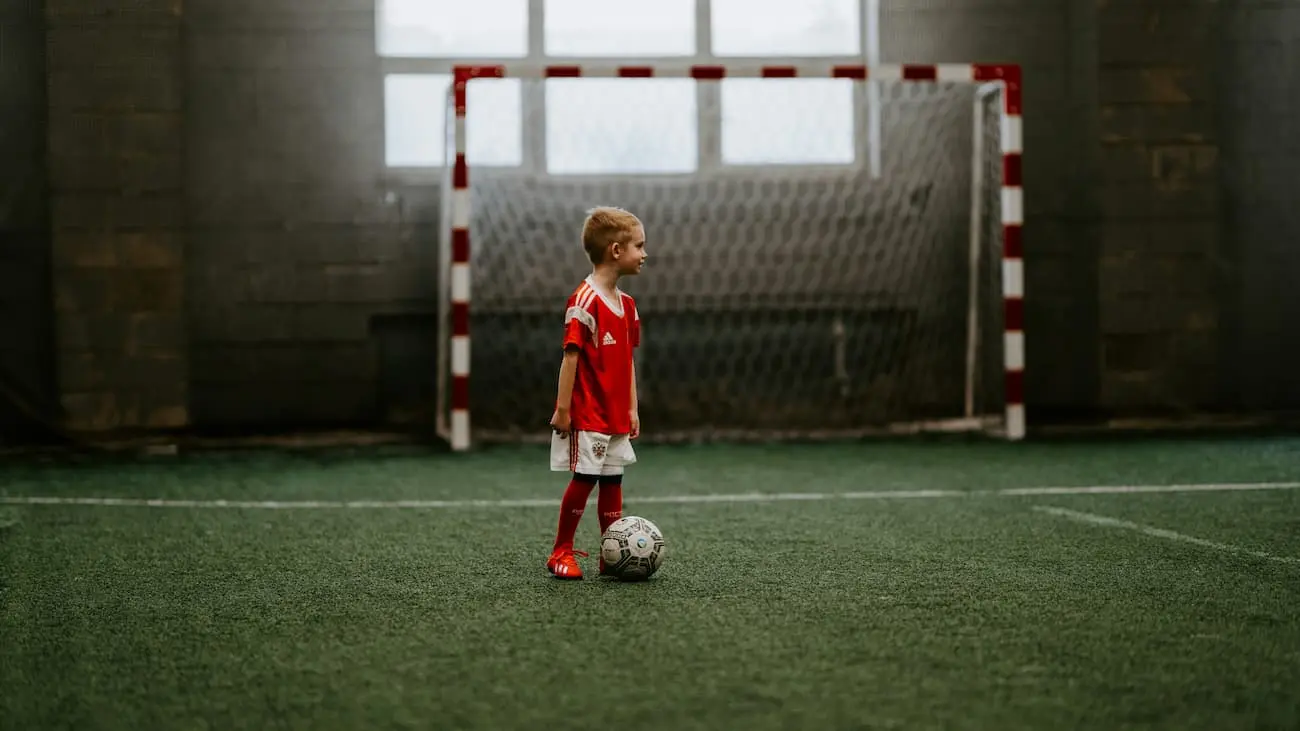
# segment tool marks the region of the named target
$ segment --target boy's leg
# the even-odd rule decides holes
[[[611,437],[606,457],[600,473],[600,488],[598,496],[599,524],[601,535],[616,521],[623,517],[622,498],[622,486],[625,467],[636,462],[636,456],[628,435],[616,435]],[[600,563],[600,573],[605,573],[603,557]]]
[[[574,538],[587,502],[602,470],[609,437],[589,432],[573,431],[566,434],[552,435],[551,468],[556,471],[567,469],[572,472],[572,478],[563,496],[553,549],[546,566],[557,578],[582,579],[582,572],[574,556]]]
[[[598,508],[599,512],[599,528],[602,535],[609,526],[622,517],[622,487],[623,475],[602,475],[599,479]]]
[[[568,485],[562,499],[554,551],[572,551],[577,528],[583,515],[591,493],[597,482],[598,477],[575,473]]]
[[[599,529],[602,536],[609,526],[622,517],[622,474],[615,475],[602,475],[599,480],[598,505],[598,513]],[[604,559],[602,555],[599,561],[599,571],[601,575],[605,573]]]
[[[552,552],[547,562],[547,567],[556,577],[578,579],[582,578],[582,572],[574,557],[574,538],[591,492],[597,483],[597,476],[575,473],[566,489],[561,503],[556,536]]]

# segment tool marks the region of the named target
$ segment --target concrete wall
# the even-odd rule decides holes
[[[386,203],[383,175],[383,85],[374,48],[374,8],[372,0],[303,3],[292,0],[196,0],[185,5],[187,96],[185,208],[189,226],[188,280],[191,346],[191,405],[194,424],[209,427],[366,423],[382,416],[379,382],[381,343],[372,337],[372,317],[428,310],[433,301],[433,274],[404,218],[409,212],[404,206]]]
[[[1231,5],[1228,17],[1217,32],[1223,60],[1216,78],[1219,103],[1216,112],[1222,131],[1219,175],[1224,185],[1221,203],[1224,259],[1231,263],[1225,278],[1229,295],[1228,336],[1225,340],[1224,399],[1248,409],[1300,408],[1300,287],[1295,286],[1300,267],[1300,208],[1295,186],[1300,179],[1300,21],[1300,0],[1241,0]]]
[[[1291,275],[1300,269],[1300,212],[1294,204],[1295,164],[1300,161],[1294,130],[1300,125],[1300,3],[1296,0],[1248,0],[1233,3],[1145,1],[1134,3],[1105,3],[1098,6],[1101,166],[1096,188],[1103,191],[1103,231],[1098,296],[1102,313],[1103,376],[1099,402],[1105,408],[1181,411],[1209,409],[1275,410],[1300,408],[1300,339],[1294,324],[1300,317],[1300,300]]]
[[[1221,280],[1219,151],[1222,135],[1214,111],[1218,101],[1214,78],[1218,66],[1215,33],[1222,19],[1219,2],[1170,3],[1149,1],[1099,5],[1099,110],[1100,114],[1102,229],[1098,287],[1101,310],[1102,366],[1100,405],[1114,409],[1197,410],[1221,404],[1218,387],[1222,366],[1220,341],[1228,325],[1224,320],[1225,295]]]
[[[181,3],[161,0],[49,0],[45,3],[48,106],[47,158],[52,216],[51,240],[59,390],[69,429],[81,431],[160,429],[184,426],[188,421],[188,343],[184,316],[185,222],[182,190],[185,155]]]
[[[283,0],[48,0],[41,23],[36,4],[4,0],[4,67],[5,136],[4,191],[20,202],[4,210],[0,273],[1,364],[36,394],[56,392],[73,428],[260,428],[428,419],[434,292],[437,188],[392,186],[384,173],[382,73],[375,55],[373,0],[304,3]],[[1089,413],[1300,406],[1300,350],[1292,333],[1300,308],[1289,273],[1298,270],[1297,214],[1289,193],[1294,169],[1300,0],[1133,0],[882,0],[883,55],[887,61],[1017,61],[1026,67],[1026,119],[1028,396],[1032,420]],[[14,423],[13,408],[0,406],[0,423]]]
[[[33,422],[56,418],[51,341],[47,185],[44,136],[46,113],[45,78],[45,28],[40,5],[26,0],[1,0],[0,5],[0,241],[0,441],[32,430]]]
[[[374,12],[371,0],[326,3],[139,0],[52,0],[47,4],[51,191],[60,391],[72,429],[247,428],[369,423],[416,418],[427,411],[432,321],[403,315],[427,311],[433,298],[429,252],[416,251],[419,227],[403,221],[419,214],[420,190],[394,203],[383,186],[383,90],[374,52]],[[380,385],[385,353],[400,366]]]

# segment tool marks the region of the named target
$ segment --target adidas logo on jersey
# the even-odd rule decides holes
[[[616,341],[610,332],[606,332],[604,336],[601,344],[607,346],[611,345],[615,345]]]

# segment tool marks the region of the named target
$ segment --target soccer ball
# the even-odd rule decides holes
[[[601,556],[604,562],[606,573],[625,581],[642,581],[647,579],[659,569],[665,555],[665,542],[661,532],[655,524],[641,517],[627,516],[616,521],[608,527],[602,536],[601,545]]]

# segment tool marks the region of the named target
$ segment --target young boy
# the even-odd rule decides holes
[[[633,298],[617,289],[619,278],[639,273],[646,259],[644,227],[639,219],[621,208],[599,207],[589,211],[583,227],[582,242],[594,270],[567,300],[561,365],[555,411],[552,420],[551,470],[573,473],[562,500],[555,543],[546,565],[551,574],[560,579],[582,579],[583,573],[574,555],[588,555],[574,550],[574,536],[592,490],[599,484],[598,505],[600,534],[622,515],[622,478],[625,466],[637,461],[629,439],[637,438],[640,429],[633,352],[640,340],[639,318]]]

